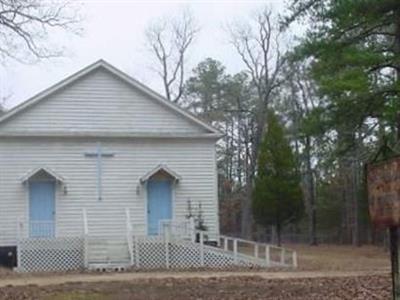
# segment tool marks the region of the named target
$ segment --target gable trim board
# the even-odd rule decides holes
[[[174,180],[176,182],[177,182],[181,181],[182,177],[172,170],[167,166],[163,164],[160,164],[154,168],[139,179],[142,184],[146,182],[154,175],[158,172],[161,171],[163,171],[170,175]]]
[[[30,180],[33,177],[40,172],[43,171],[49,175],[49,176],[53,177],[56,182],[60,183],[64,183],[64,178],[49,168],[45,167],[38,167],[34,169],[25,174],[20,180],[24,184]]]
[[[203,134],[198,134],[193,137],[205,137],[218,138],[222,136],[222,133],[212,126],[200,120],[189,112],[181,108],[177,105],[169,101],[159,94],[110,64],[103,60],[99,60],[68,77],[56,84],[41,92],[29,99],[16,106],[0,118],[0,125],[14,116],[36,104],[69,85],[77,81],[92,72],[99,69],[104,69],[122,81],[146,95],[151,99],[162,105],[173,112],[204,129],[207,132]],[[2,133],[2,135],[9,136],[17,135],[24,136],[24,133],[16,133],[12,132]],[[97,136],[106,136],[105,133],[97,132],[95,133],[91,132],[92,135]],[[77,132],[71,136],[87,136],[87,134]],[[25,134],[31,136],[34,132],[27,131]],[[46,132],[42,132],[41,136],[48,136]],[[56,136],[62,136],[66,133],[61,133]],[[126,137],[127,134],[120,135]],[[134,133],[132,137],[137,137]],[[55,134],[49,132],[50,135]],[[177,137],[181,137],[179,133]]]

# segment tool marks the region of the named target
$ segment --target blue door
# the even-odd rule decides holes
[[[159,225],[161,220],[170,220],[172,217],[172,197],[171,182],[167,180],[151,180],[147,183],[148,213],[148,235],[155,235],[159,233]]]
[[[30,182],[29,187],[29,205],[30,237],[53,237],[55,232],[55,224],[54,220],[55,212],[55,183],[50,181],[39,181],[35,182]]]

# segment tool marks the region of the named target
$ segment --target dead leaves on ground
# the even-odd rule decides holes
[[[72,299],[106,300],[111,299],[195,299],[199,300],[204,299],[286,299],[308,300],[317,299],[350,299],[354,300],[377,299],[390,299],[390,278],[386,276],[372,276],[327,278],[293,279],[279,279],[267,280],[257,276],[247,277],[221,277],[176,279],[172,278],[162,279],[142,279],[129,282],[76,283],[42,287],[34,286],[28,286],[16,287],[10,286],[0,289],[0,299],[26,300],[43,299],[65,300]]]

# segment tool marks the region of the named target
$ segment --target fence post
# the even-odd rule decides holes
[[[293,267],[296,268],[297,268],[298,264],[297,257],[297,253],[298,252],[294,251],[292,253],[292,259]]]
[[[228,251],[228,243],[229,241],[227,237],[223,237],[224,241],[224,250],[227,251]]]
[[[134,264],[133,251],[133,247],[132,232],[133,232],[130,215],[130,209],[128,208],[126,208],[126,220],[127,238],[128,248],[130,256],[130,261],[132,266]]]
[[[259,256],[259,250],[258,245],[256,242],[254,245],[254,255],[257,260]]]
[[[270,246],[268,245],[266,245],[265,252],[266,265],[269,267],[270,265]]]
[[[132,230],[132,226],[130,218],[130,209],[128,208],[125,209],[126,217],[126,228],[128,232],[131,232]]]
[[[88,253],[89,249],[88,240],[88,232],[87,215],[86,208],[83,208],[82,211],[83,215],[84,235],[83,237],[84,241],[84,266],[87,270],[89,264],[88,259],[89,261],[89,257]]]
[[[164,234],[165,250],[165,260],[166,258],[165,264],[166,262],[166,268],[169,269],[170,265],[169,259],[170,261],[169,255],[169,251],[170,233],[171,227],[169,226],[165,226],[167,224],[164,224]]]
[[[21,226],[22,224],[19,216],[17,219],[17,270],[21,270],[21,245],[20,241],[21,239],[21,233],[22,229]]]
[[[195,243],[196,239],[196,235],[194,219],[195,218],[191,217],[189,219],[190,232],[190,236],[192,243]]]
[[[238,249],[237,244],[238,240],[236,238],[234,239],[233,240],[233,245],[234,259],[234,263],[237,264],[238,262],[237,251]]]
[[[281,253],[280,262],[283,266],[285,263],[285,248],[281,248]]]
[[[204,266],[204,235],[203,231],[199,231],[199,235],[200,249],[200,264],[203,268]]]
[[[20,217],[18,217],[17,220],[17,229],[16,227],[17,231],[17,235],[18,241],[21,237],[21,230],[20,228],[21,224]]]
[[[139,258],[140,253],[139,252],[140,248],[139,241],[136,235],[134,236],[135,252],[135,259],[136,267],[139,268],[140,266],[140,262]]]

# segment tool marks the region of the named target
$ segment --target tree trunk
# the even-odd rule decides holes
[[[346,184],[342,183],[342,187],[340,189],[342,206],[341,209],[341,215],[340,234],[340,244],[345,244],[347,241],[347,210],[346,191],[345,185]],[[343,179],[342,177],[342,181],[344,181]]]
[[[242,235],[244,238],[251,239],[252,237],[253,222],[252,207],[253,178],[254,179],[257,167],[258,155],[259,147],[263,138],[266,120],[267,105],[262,102],[258,106],[258,110],[255,118],[256,126],[255,132],[250,149],[250,161],[248,171],[248,175],[246,179],[246,198],[243,203],[242,210]],[[261,101],[263,99],[259,96]]]
[[[358,194],[358,170],[357,166],[358,160],[358,156],[356,155],[354,159],[354,161],[352,165],[352,186],[353,186],[352,190],[353,206],[353,226],[352,241],[352,245],[355,246],[360,246],[359,235],[359,215]]]
[[[315,191],[315,186],[313,173],[311,163],[311,143],[310,138],[308,135],[305,140],[306,165],[307,179],[307,183],[309,202],[309,242],[311,246],[317,245],[316,228],[317,227],[316,220],[316,214]]]
[[[253,188],[252,183],[252,177],[247,180],[246,186],[246,190],[245,197],[242,201],[241,212],[242,210],[241,229],[241,235],[242,237],[247,239],[251,239],[252,231],[252,226],[253,222],[252,215],[252,192]]]
[[[245,191],[243,199],[241,201],[241,224],[240,233],[243,238],[250,238],[251,236],[252,223],[253,223],[251,207],[253,184],[253,180],[255,171],[254,160],[254,153],[252,141],[252,129],[254,126],[254,118],[246,124],[242,124],[246,126],[246,127],[243,131],[245,157],[243,161],[244,165],[244,191]]]
[[[234,120],[232,119],[230,123],[230,137],[228,149],[229,161],[228,166],[229,164],[229,180],[230,182],[234,182],[233,174],[234,164],[234,124]]]
[[[276,244],[277,240],[276,235],[276,227],[273,225],[269,227],[270,233],[270,238],[268,242],[268,243],[272,244]]]
[[[399,248],[399,228],[394,226],[389,228],[390,236],[390,243],[391,261],[392,275],[393,295],[393,299],[400,299],[400,287]],[[396,19],[395,30],[394,52],[395,56],[400,54],[400,9],[397,9],[395,12]],[[397,114],[396,125],[397,129],[396,138],[396,142],[400,142],[400,108],[398,108]],[[400,64],[397,62],[396,75],[396,83],[400,82]]]
[[[280,247],[281,245],[281,225],[279,221],[276,224],[276,238],[277,246]]]
[[[241,110],[242,112],[240,97],[237,97],[237,112],[238,110],[237,117],[237,178],[240,189],[242,186],[242,157],[241,159],[242,151],[242,139],[241,135],[242,131],[242,115]]]

